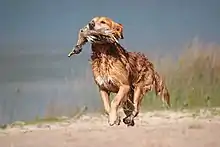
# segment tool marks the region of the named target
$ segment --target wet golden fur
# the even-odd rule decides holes
[[[118,124],[118,121],[117,110],[120,104],[123,100],[124,98],[128,98],[127,95],[128,95],[131,88],[132,78],[133,80],[132,74],[133,70],[129,63],[128,59],[128,55],[126,51],[124,49],[117,46],[112,46],[112,44],[92,44],[92,51],[91,62],[94,79],[99,88],[102,98],[104,102],[106,112],[109,114],[109,125]],[[111,103],[110,104],[109,96],[110,92],[117,93],[114,99],[113,99]]]
[[[157,74],[154,70],[153,64],[146,58],[144,54],[135,52],[127,52],[123,47],[119,45],[115,45],[107,43],[103,44],[99,44],[93,43],[91,48],[92,48],[91,62],[94,79],[99,88],[101,96],[102,97],[105,109],[109,115],[109,119],[112,125],[116,122],[117,112],[118,105],[125,101],[125,105],[123,105],[127,121],[123,121],[127,124],[131,123],[139,111],[141,101],[143,97],[146,93],[154,88],[159,91],[155,93],[159,94],[163,93],[164,89],[166,89],[158,73]],[[115,22],[109,18],[103,17],[97,17],[93,19],[98,27],[106,27],[115,31],[115,35],[118,39],[123,38],[123,26]],[[110,105],[109,96],[110,92],[118,93],[113,100]],[[126,111],[128,107],[133,111]],[[133,103],[131,108],[131,103],[128,102],[130,101]],[[163,84],[157,84],[161,82]]]
[[[129,63],[133,70],[132,75],[132,85],[133,90],[130,91],[130,94],[129,99],[124,102],[122,106],[127,117],[122,120],[127,124],[132,124],[133,119],[138,115],[140,108],[141,103],[144,96],[147,92],[153,90],[154,88],[156,95],[160,96],[164,104],[168,107],[170,107],[170,96],[167,88],[164,81],[156,71],[154,71],[154,67],[153,65],[148,59],[145,55],[139,52],[126,52],[128,53],[128,57]],[[115,22],[113,22],[113,28],[112,28],[114,32],[117,32],[117,34],[123,33],[123,27],[122,25]]]
[[[168,105],[169,108],[170,106],[170,95],[165,83],[164,79],[160,76],[158,72],[154,71],[154,79],[155,77],[154,85],[150,86],[153,88],[150,90],[155,90],[156,95],[159,95],[164,103]],[[135,57],[141,59],[135,63],[138,71],[139,69],[137,68],[143,68],[143,66],[146,66],[150,68],[154,69],[154,67],[153,65],[144,54],[135,52],[128,52],[129,56],[137,56]],[[117,31],[117,34],[123,33],[123,25],[115,22],[111,24],[113,24],[113,28],[116,33]],[[143,71],[139,71],[139,78],[146,76],[144,72]],[[148,92],[144,90],[142,94],[143,95],[145,95],[145,92]]]
[[[92,44],[92,50],[91,61],[92,69],[94,76],[95,80],[98,76],[105,77],[103,76],[110,77],[111,77],[114,84],[111,88],[108,88],[104,87],[102,88],[108,90],[111,92],[117,93],[120,86],[120,85],[125,84],[130,85],[131,78],[130,77],[131,73],[131,69],[129,66],[127,58],[128,58],[128,55],[126,51],[120,48],[115,47],[110,44]],[[98,82],[97,80],[96,83]]]

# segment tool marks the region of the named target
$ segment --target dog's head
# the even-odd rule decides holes
[[[89,29],[93,30],[104,29],[113,29],[113,27],[114,21],[111,19],[107,17],[101,16],[97,16],[99,17],[95,17],[89,22],[88,26],[89,24]]]
[[[112,33],[113,31],[115,37],[118,39],[124,39],[123,32],[123,25],[114,21],[110,18],[102,16],[103,17],[95,17],[90,21],[88,25],[89,27],[89,29],[93,30],[104,29],[108,30],[112,30]]]

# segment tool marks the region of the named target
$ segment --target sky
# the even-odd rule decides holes
[[[181,46],[190,42],[195,36],[204,42],[213,43],[220,43],[220,0],[138,0],[134,1],[128,0],[112,0],[108,1],[100,0],[21,0],[0,0],[0,124],[20,120],[34,119],[37,115],[41,117],[46,114],[51,103],[57,103],[58,106],[62,106],[62,113],[65,108],[65,115],[74,108],[85,105],[92,109],[101,108],[101,100],[97,88],[94,83],[88,59],[90,51],[88,43],[84,48],[83,52],[75,58],[68,59],[67,55],[76,42],[79,29],[86,25],[94,16],[106,16],[111,18],[115,21],[124,25],[124,39],[119,42],[129,51],[154,52],[158,50],[172,54],[176,51],[180,50]]]
[[[20,1],[12,0],[1,0],[0,11],[1,12],[0,39],[1,50],[6,49],[11,51],[7,48],[26,49],[29,51],[40,50],[40,49],[44,50],[66,52],[68,50],[72,47],[76,40],[78,30],[94,17],[97,16],[107,16],[124,25],[124,31],[125,39],[121,41],[124,46],[131,50],[142,50],[160,47],[164,49],[175,47],[189,41],[194,37],[197,36],[203,41],[219,43],[220,41],[220,16],[220,1],[216,0],[143,0],[138,0],[134,1],[128,0],[113,0],[109,1],[99,0],[90,1],[86,0],[82,0],[78,1],[74,0],[19,0]]]

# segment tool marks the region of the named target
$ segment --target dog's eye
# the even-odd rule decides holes
[[[101,21],[100,23],[105,24],[105,21]]]
[[[118,28],[115,30],[120,31],[120,29]]]

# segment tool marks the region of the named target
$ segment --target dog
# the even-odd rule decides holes
[[[91,59],[91,63],[94,79],[95,82],[99,88],[99,91],[102,98],[105,109],[108,115],[108,122],[110,126],[121,123],[117,113],[118,108],[123,99],[127,97],[131,89],[131,76],[132,70],[129,66],[128,59],[127,61],[128,56],[127,51],[122,48],[111,43],[102,43],[104,44],[96,43],[91,43],[92,52]],[[105,17],[95,17],[89,22],[88,27],[92,30],[96,30],[101,28],[105,28],[110,29],[113,21],[109,18]],[[110,92],[117,93],[113,100],[110,102],[109,98]],[[82,50],[74,47],[72,52],[77,54]],[[120,36],[115,35],[116,38]]]
[[[130,73],[131,77],[132,77],[130,82],[131,82],[130,88],[133,88],[127,94],[130,92],[130,97],[125,98],[126,104],[127,105],[123,105],[124,111],[127,117],[122,120],[128,125],[134,125],[134,118],[138,115],[140,107],[141,101],[144,95],[154,87],[156,91],[156,94],[163,93],[164,87],[163,89],[163,84],[159,87],[157,86],[161,79],[158,73],[154,71],[153,65],[143,54],[134,52],[127,52],[128,56],[127,57],[129,66],[132,72]],[[96,42],[98,37],[99,44],[103,43],[107,46],[111,45],[115,41],[117,46],[116,48],[122,48],[115,39],[112,40],[114,41],[109,41],[96,36],[97,37],[90,37],[92,36],[91,31],[89,35],[88,30],[97,30],[100,36],[100,34],[107,35],[111,36],[115,36],[110,38],[124,39],[123,32],[123,28],[122,24],[117,23],[110,19],[106,17],[97,17],[93,19],[92,19],[85,29],[85,28],[79,33],[81,38],[88,38],[83,40],[90,40],[90,42],[97,44]],[[98,78],[99,76],[96,79],[96,83],[99,83],[100,93],[103,100],[105,109],[108,113],[110,112],[110,108],[109,93],[112,92],[118,92],[117,90],[115,91],[107,88],[105,88],[109,86],[105,86],[104,90],[100,88],[101,83],[106,83],[103,81],[107,81],[110,79],[105,79],[105,80]],[[109,34],[111,35],[108,34],[104,31],[98,31],[100,30],[107,30],[112,33]],[[78,39],[77,43],[83,41],[78,41],[81,39]],[[129,111],[126,110],[132,109],[133,107],[133,110]],[[94,41],[94,38],[96,38],[96,41]],[[93,73],[95,73],[95,70],[93,70]],[[166,102],[169,104],[169,101]],[[94,31],[93,34],[94,36]],[[77,44],[78,45],[81,43]],[[132,102],[133,104],[130,103]]]

